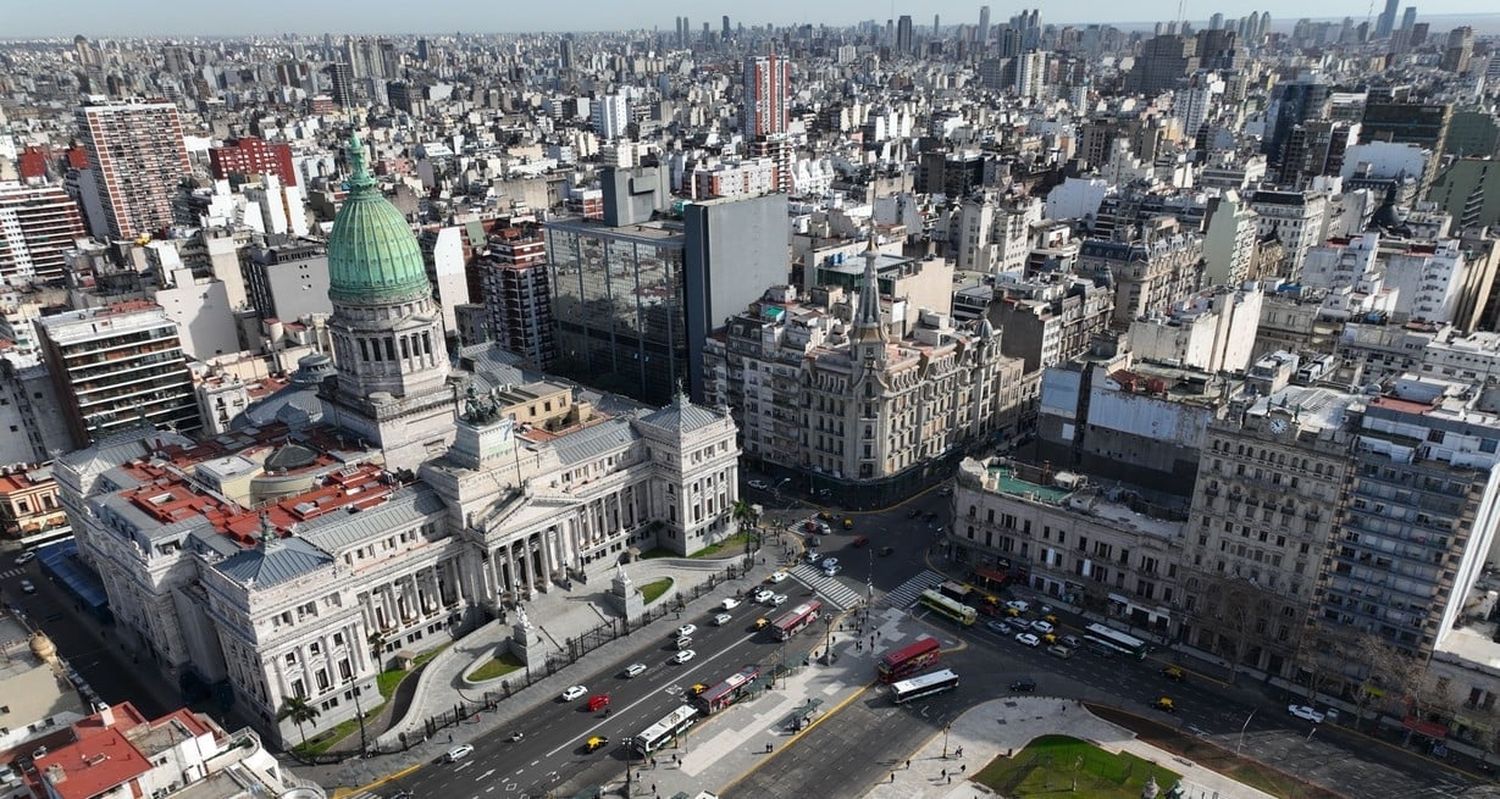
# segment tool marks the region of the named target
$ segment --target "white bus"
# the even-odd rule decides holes
[[[638,735],[631,739],[631,746],[643,756],[648,755],[665,745],[692,726],[700,711],[689,705],[682,705],[667,715]]]
[[[1086,639],[1095,646],[1129,655],[1139,660],[1145,658],[1148,648],[1146,642],[1132,636],[1098,623],[1088,625],[1085,629]]]
[[[944,669],[892,683],[892,693],[894,704],[900,704],[921,697],[953,689],[958,686],[959,676],[951,670]]]

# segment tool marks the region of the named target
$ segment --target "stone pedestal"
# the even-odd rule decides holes
[[[609,605],[629,622],[636,621],[644,615],[645,609],[644,598],[639,589],[635,587],[625,571],[623,565],[619,565],[615,576],[612,581],[611,589],[606,595]]]
[[[519,660],[527,669],[538,670],[546,666],[546,653],[544,643],[539,633],[531,624],[523,608],[517,608],[517,618],[512,627],[512,634],[506,641],[509,652]]]

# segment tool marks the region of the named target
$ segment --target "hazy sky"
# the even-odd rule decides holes
[[[977,22],[980,3],[945,0],[894,3],[865,0],[768,0],[704,3],[693,0],[574,0],[567,2],[420,0],[361,0],[357,2],[318,0],[253,0],[247,4],[214,0],[73,0],[60,6],[40,0],[0,0],[0,37],[61,36],[214,35],[343,32],[515,32],[549,30],[595,30],[656,27],[670,31],[678,14],[688,15],[696,31],[707,20],[717,31],[722,14],[730,14],[732,24],[846,23],[910,13],[918,25],[930,26],[934,12],[941,15],[943,26]],[[1150,21],[1175,17],[1178,0],[1142,0],[1121,4],[1089,0],[1031,0],[1025,5],[1042,8],[1042,22]],[[1218,10],[1233,18],[1255,10],[1268,10],[1275,21],[1307,16],[1365,18],[1369,0],[1333,0],[1317,3],[1295,0],[1218,0],[1214,2],[1186,2],[1188,19],[1201,20]],[[1422,14],[1484,13],[1497,11],[1496,4],[1482,0],[1416,0]],[[990,2],[993,21],[1003,21],[1024,6],[1020,3]],[[1376,14],[1385,0],[1376,0]]]

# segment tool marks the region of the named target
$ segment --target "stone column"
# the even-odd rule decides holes
[[[518,580],[525,591],[531,591],[534,587],[532,572],[532,563],[530,547],[530,538],[529,534],[519,542],[521,567]]]
[[[387,623],[394,628],[400,628],[402,624],[399,612],[399,608],[391,584],[386,584],[380,588],[385,606],[387,617]]]

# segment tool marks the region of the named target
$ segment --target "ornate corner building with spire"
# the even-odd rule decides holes
[[[598,584],[632,553],[657,549],[688,555],[734,534],[740,447],[729,413],[692,404],[684,395],[656,410],[619,397],[586,393],[519,366],[517,357],[487,345],[465,350],[451,363],[414,236],[402,215],[384,199],[366,169],[363,145],[350,139],[351,191],[335,221],[329,244],[332,352],[306,355],[286,388],[252,403],[215,434],[195,439],[141,425],[116,430],[55,463],[60,499],[75,532],[81,559],[99,575],[120,642],[171,685],[206,686],[232,696],[236,709],[273,740],[288,744],[351,719],[378,700],[378,676],[398,653],[428,650],[576,579]],[[300,728],[282,713],[294,698],[319,709],[318,717]]]
[[[894,335],[883,311],[881,259],[872,237],[856,292],[817,288],[802,298],[793,287],[777,286],[728,323],[724,337],[706,351],[706,398],[729,407],[742,427],[744,451],[768,468],[837,496],[848,506],[881,504],[919,489],[952,472],[938,466],[950,457],[955,464],[967,449],[1015,431],[1023,407],[1035,397],[1035,381],[1026,379],[1022,360],[1001,354],[999,333],[985,320],[957,326],[945,315],[922,310],[907,335]]]

